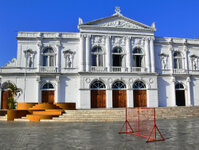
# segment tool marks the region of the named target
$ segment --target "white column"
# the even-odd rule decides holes
[[[86,72],[89,72],[90,70],[90,39],[91,35],[87,35],[86,38]]]
[[[131,37],[126,37],[126,50],[127,54],[126,63],[126,67],[128,68],[128,72],[131,72],[132,70],[131,56],[132,55],[131,48],[131,44],[130,43]]]
[[[40,44],[37,44],[38,49],[37,52],[37,72],[41,71],[40,70],[41,63],[40,65],[41,59],[41,52],[42,44],[38,43]]]
[[[85,48],[84,42],[85,44],[84,39],[84,35],[80,35],[80,41],[79,54],[79,71],[82,72],[84,71],[84,46]]]
[[[169,56],[170,55],[169,57],[170,59],[170,67],[172,75],[173,73],[173,49],[171,45],[170,46],[169,50],[170,52]]]
[[[57,51],[56,58],[56,64],[57,72],[61,71],[60,70],[60,60],[61,62],[60,58],[61,50],[60,51],[61,46],[62,45],[58,44],[56,46]]]
[[[37,76],[36,79],[36,84],[37,90],[36,88],[37,92],[36,97],[37,98],[37,102],[40,103],[41,103],[41,98],[40,94],[41,96],[40,92],[41,94],[40,87],[40,76]]]
[[[175,77],[172,77],[171,82],[171,87],[172,85],[171,92],[172,96],[173,95],[171,100],[171,104],[170,102],[171,106],[176,106],[176,95],[175,82]]]
[[[187,77],[187,81],[186,79],[187,83],[187,95],[186,106],[191,106],[192,105],[191,92],[191,81],[190,77]]]
[[[111,55],[112,57],[111,53],[110,44],[110,40],[111,36],[106,36],[106,63],[107,71],[110,72],[111,70],[112,58]]]
[[[59,102],[60,88],[60,77],[58,76],[56,76],[56,89],[54,90],[56,90],[55,94],[56,92],[55,99],[55,103],[58,103]]]
[[[189,63],[188,54],[188,50],[186,46],[184,46],[185,60],[185,70],[188,74],[189,70]]]
[[[111,89],[107,89],[106,92],[106,108],[113,108],[112,99],[112,90]]]
[[[155,73],[155,61],[154,48],[154,37],[150,39],[150,47],[151,61],[151,72]]]
[[[148,42],[149,41],[148,38],[143,39],[145,40],[145,47],[146,61],[146,67],[148,72],[151,72],[150,63],[150,54]]]
[[[127,92],[127,107],[134,107],[134,102],[133,95],[133,91],[131,88],[126,90]]]

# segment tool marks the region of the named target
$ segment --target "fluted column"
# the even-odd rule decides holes
[[[60,59],[61,49],[60,51],[61,47],[61,44],[57,44],[56,47],[57,51],[56,58],[56,64],[55,65],[57,69],[57,72],[59,72],[61,67],[60,66]]]
[[[40,65],[41,61],[41,54],[42,44],[40,43],[37,44],[37,50],[38,48],[37,53],[37,72],[41,71],[40,70],[41,63]]]
[[[111,66],[112,62],[111,64],[112,60],[111,53],[110,44],[110,40],[111,36],[106,36],[106,63],[107,71],[110,72],[111,70]]]
[[[191,81],[190,77],[187,77],[187,81],[186,79],[187,85],[187,97],[186,106],[191,106],[192,105],[191,92]]]
[[[150,71],[151,73],[150,62],[150,57],[149,44],[148,45],[149,39],[147,38],[143,39],[145,40],[145,47],[146,61],[146,67],[149,73]]]
[[[41,94],[40,87],[40,76],[37,76],[36,79],[36,88],[37,86],[36,93],[36,98],[38,103],[42,102],[41,101],[41,99],[40,96],[41,98],[40,94],[41,96],[40,92]]]
[[[131,49],[131,44],[130,43],[131,37],[126,37],[126,50],[127,54],[126,65],[127,69],[128,67],[128,72],[131,72],[132,68],[131,57],[132,54]]]
[[[55,102],[58,103],[59,102],[60,88],[60,77],[58,76],[56,76],[56,96],[55,94],[56,98],[55,96]]]
[[[175,77],[172,77],[171,80],[171,87],[172,85],[171,92],[172,97],[171,102],[171,106],[176,106],[176,95],[175,82]]]
[[[79,54],[79,71],[82,72],[84,71],[84,46],[85,48],[84,42],[85,44],[84,39],[84,35],[80,35],[80,41]]]
[[[153,72],[154,74],[155,70],[155,61],[154,48],[154,37],[153,37],[151,38],[150,39],[150,47],[151,61],[151,72]]]
[[[189,71],[189,64],[188,55],[188,51],[187,46],[183,46],[185,47],[182,49],[184,49],[185,57],[185,69],[188,74]]]
[[[90,39],[91,35],[87,35],[86,38],[86,72],[89,72],[90,70]]]
[[[173,66],[174,68],[173,61],[173,49],[171,44],[169,47],[170,54],[169,52],[170,57],[169,55],[170,61],[170,66],[171,72],[173,75],[173,68],[174,70]]]

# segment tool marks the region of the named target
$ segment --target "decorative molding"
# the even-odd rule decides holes
[[[91,40],[91,44],[94,45],[105,45],[105,36],[93,36]]]
[[[16,67],[17,65],[17,59],[16,58],[12,58],[12,60],[8,62],[5,66],[6,67]]]
[[[118,46],[125,46],[126,42],[125,37],[112,37],[112,40],[111,40],[113,47]]]

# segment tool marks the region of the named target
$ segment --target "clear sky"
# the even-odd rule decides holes
[[[155,36],[177,37],[186,38],[199,38],[199,0],[0,0],[0,66],[3,66],[14,57],[16,57],[17,49],[17,40],[16,42],[17,31],[27,31],[70,32],[78,32],[77,26],[78,22],[78,17],[82,18],[84,22],[93,20],[104,17],[111,16],[114,12],[115,6],[120,6],[122,15],[130,18],[148,25],[152,25],[152,22],[156,22],[156,26],[157,30]]]

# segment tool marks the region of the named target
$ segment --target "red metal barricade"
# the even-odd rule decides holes
[[[126,109],[125,116],[125,121],[121,128],[119,132],[119,134],[126,133],[133,134],[142,137],[147,138],[147,140],[146,142],[160,141],[164,141],[164,139],[156,124],[155,108],[140,108],[142,107],[135,108],[131,107],[127,107]]]

